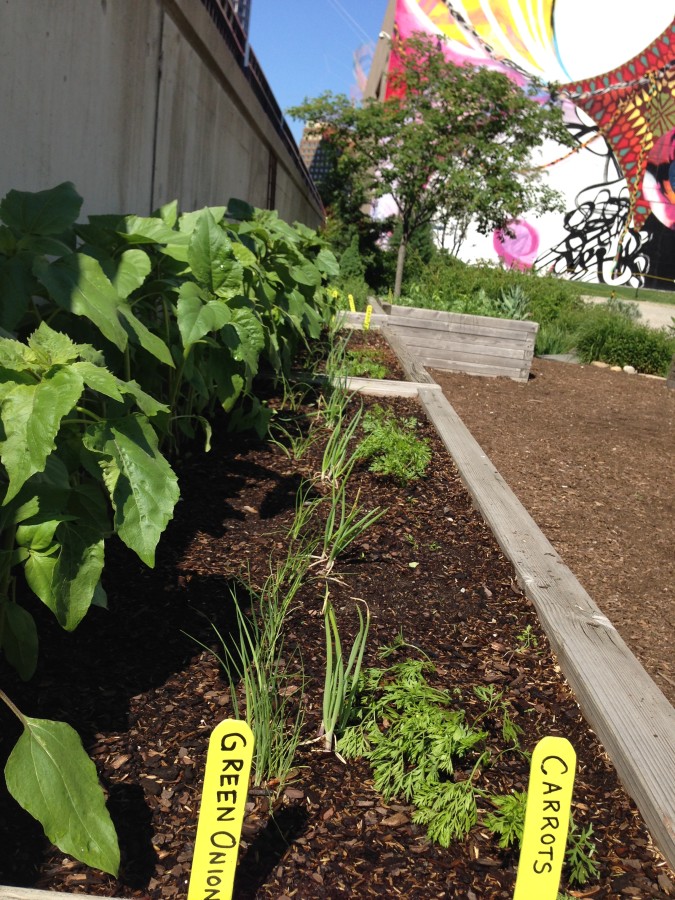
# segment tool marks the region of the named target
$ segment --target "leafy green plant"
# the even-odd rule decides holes
[[[501,849],[517,846],[521,843],[524,830],[525,816],[527,801],[527,792],[515,792],[505,795],[493,795],[488,798],[493,805],[496,811],[487,814],[483,820],[483,825],[496,835]]]
[[[366,436],[359,445],[356,452],[360,457],[371,461],[370,471],[380,474],[392,476],[403,484],[424,476],[431,459],[431,453],[427,439],[419,439],[415,433],[417,422],[414,418],[398,421],[380,406],[376,406],[363,417],[363,428]]]
[[[592,315],[580,326],[576,341],[576,350],[582,361],[588,363],[598,359],[612,365],[632,365],[640,372],[666,376],[672,357],[675,352],[675,339],[667,334],[666,330],[656,330],[636,323],[622,315],[615,315],[604,312]]]
[[[429,660],[407,659],[388,668],[372,668],[364,670],[359,687],[360,701],[337,744],[338,751],[346,758],[365,757],[372,767],[374,786],[387,802],[397,798],[415,806],[412,821],[426,828],[429,839],[446,848],[454,840],[462,840],[477,823],[495,833],[501,849],[520,845],[523,833],[527,793],[521,792],[496,796],[481,785],[482,774],[501,756],[509,752],[523,753],[520,747],[521,729],[515,724],[509,703],[494,685],[475,686],[472,693],[485,705],[480,713],[469,719],[459,691],[452,692],[433,687],[427,679],[435,670]],[[571,883],[583,884],[599,874],[593,860],[592,826],[580,831],[571,823],[566,858]],[[497,745],[485,726],[487,720],[500,723],[502,748]],[[392,645],[394,653],[407,645],[401,635]],[[485,801],[492,806],[491,812],[480,812]]]
[[[622,316],[630,321],[635,322],[641,318],[641,312],[638,303],[628,300],[618,296],[613,292],[603,305],[610,313]]]
[[[500,292],[497,303],[497,306],[502,317],[514,320],[523,320],[528,319],[532,316],[529,307],[529,299],[526,293],[520,285],[514,285],[507,288],[503,288]]]
[[[347,351],[346,358],[346,374],[350,376],[371,378],[378,379],[384,379],[387,374],[387,369],[381,355],[377,350],[363,349],[359,350]]]
[[[531,625],[528,625],[516,636],[519,643],[519,651],[524,651],[528,649],[537,648],[539,643],[538,639],[534,633]]]
[[[592,858],[595,852],[595,845],[593,839],[593,829],[591,824],[581,830],[570,816],[570,821],[565,859],[569,872],[569,882],[582,885],[591,880],[599,877],[599,870]]]
[[[370,623],[370,614],[367,605],[365,619],[359,605],[356,606],[359,621],[359,625],[346,666],[344,659],[341,640],[334,609],[330,601],[328,588],[326,588],[323,613],[326,639],[326,670],[324,686],[322,723],[321,730],[327,752],[333,749],[336,740],[340,737],[351,717],[355,700],[357,695],[358,685]]]
[[[337,749],[346,756],[361,743],[368,747],[364,753],[373,768],[374,785],[387,801],[397,796],[416,806],[413,821],[426,826],[430,838],[446,846],[454,839],[464,836],[477,820],[477,789],[474,779],[490,758],[486,748],[487,733],[476,724],[468,722],[464,709],[458,708],[450,692],[432,687],[425,677],[434,667],[427,661],[407,660],[384,670],[367,670],[362,689],[362,701],[358,722],[347,729]],[[457,770],[460,764],[463,769],[461,778]]]
[[[543,324],[539,328],[535,340],[535,349],[538,356],[547,355],[569,354],[574,348],[575,344],[575,332],[571,331],[562,324],[556,322]]]
[[[523,837],[528,794],[524,792],[516,792],[506,795],[492,795],[488,797],[495,810],[483,817],[482,824],[499,838],[499,848],[519,847]],[[592,824],[583,829],[579,829],[571,813],[565,855],[565,862],[568,872],[568,879],[571,884],[583,885],[591,880],[599,877],[599,871],[592,858],[595,852]]]
[[[106,605],[102,579],[105,540],[115,533],[149,566],[178,497],[178,484],[164,452],[178,452],[183,440],[195,438],[195,426],[204,431],[208,448],[212,416],[218,405],[230,414],[230,425],[266,430],[272,411],[253,393],[253,381],[262,364],[281,377],[288,374],[296,348],[318,338],[336,309],[327,284],[340,273],[334,256],[317,233],[301,225],[288,226],[274,212],[257,210],[242,202],[181,214],[176,203],[168,203],[151,216],[91,216],[87,223],[76,223],[83,202],[70,182],[36,194],[11,190],[0,203],[0,526],[0,650],[24,680],[32,676],[37,660],[38,637],[35,623],[16,589],[19,574],[67,631],[76,627],[92,604]],[[58,794],[60,783],[72,776],[61,753],[51,752],[55,737],[73,753],[73,767],[86,770],[69,732],[57,722],[44,726],[14,710],[27,729],[13,752],[11,770],[21,770],[25,790],[14,795],[36,815],[61,848],[112,872],[116,853],[107,837],[96,851],[78,836],[76,819],[86,820],[86,806],[105,828],[99,789],[83,776],[66,833],[54,828],[51,816],[29,798],[36,783],[26,760],[41,740],[55,766],[41,770],[41,789]]]
[[[14,567],[22,565],[29,588],[51,609],[64,629],[73,630],[92,604],[106,602],[100,580],[103,567],[105,538],[114,531],[147,565],[154,565],[155,548],[178,499],[177,478],[159,450],[157,433],[151,420],[168,409],[143,392],[134,381],[122,381],[101,365],[101,356],[88,344],[76,344],[43,322],[25,343],[0,337],[0,461],[0,486],[5,494],[0,511],[0,523],[8,549],[0,558],[0,604],[6,604],[13,593]],[[19,673],[27,679],[35,668],[37,646],[32,638],[20,643],[27,630],[11,628],[17,614],[1,623],[0,645],[10,661],[20,660]],[[109,522],[106,497],[112,509],[112,526]]]

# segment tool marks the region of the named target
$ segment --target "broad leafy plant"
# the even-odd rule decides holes
[[[172,452],[201,425],[209,443],[212,416],[218,406],[230,414],[230,426],[266,430],[270,413],[254,393],[254,379],[263,365],[278,378],[288,373],[296,347],[316,337],[332,318],[335,307],[326,284],[339,273],[336,259],[315,232],[301,225],[289,226],[274,213],[255,209],[242,201],[182,214],[174,201],[150,216],[98,215],[78,224],[82,200],[71,183],[36,193],[10,191],[0,204],[0,653],[24,680],[31,677],[38,661],[38,635],[26,587],[50,609],[64,630],[74,630],[92,605],[107,604],[102,579],[106,539],[115,534],[148,565],[153,567],[156,547],[179,498],[177,479],[165,454]],[[49,837],[64,851],[114,874],[120,861],[117,843],[93,769],[75,733],[66,724],[29,718],[0,692],[25,729],[6,765],[7,786],[15,798],[40,821]],[[42,791],[53,799],[41,802]]]

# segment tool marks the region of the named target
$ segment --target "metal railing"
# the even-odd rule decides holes
[[[248,42],[247,36],[229,0],[201,0],[231,53],[251,87],[264,111],[283,143],[318,207],[323,211],[323,205],[317,189],[300,154],[295,140],[259,63]]]

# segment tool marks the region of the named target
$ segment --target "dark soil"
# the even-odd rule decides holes
[[[187,635],[215,646],[209,620],[225,633],[234,626],[230,586],[249,569],[253,584],[262,583],[272,554],[281,554],[300,480],[318,468],[318,444],[297,464],[276,447],[218,431],[210,455],[197,450],[179,465],[182,499],[161,545],[155,570],[147,570],[121,544],[110,542],[106,572],[109,612],[94,608],[74,634],[63,634],[35,604],[42,642],[40,667],[34,680],[24,686],[3,668],[2,685],[26,714],[69,721],[79,732],[98,769],[120,837],[124,862],[119,880],[85,868],[49,845],[36,824],[3,793],[0,797],[0,883],[124,897],[184,898],[193,850],[206,745],[214,724],[231,714],[228,688],[214,659]],[[401,415],[419,417],[419,433],[431,442],[434,456],[427,477],[406,487],[357,467],[351,481],[367,508],[385,506],[388,513],[339,560],[329,587],[344,634],[354,633],[354,597],[365,599],[373,616],[366,664],[380,664],[378,649],[401,634],[432,657],[438,685],[459,689],[469,709],[474,685],[495,684],[512,704],[528,750],[545,734],[563,735],[573,742],[579,758],[574,807],[579,826],[594,825],[601,878],[573,896],[668,898],[674,881],[561,676],[531,606],[515,583],[513,572],[472,504],[441,444],[414,403],[386,401]],[[369,767],[362,761],[345,763],[310,742],[301,748],[294,777],[269,816],[268,797],[250,796],[235,893],[236,898],[410,897],[415,898],[509,898],[513,896],[516,856],[500,849],[482,826],[445,851],[430,844],[404,803],[385,804],[374,791]],[[319,730],[325,652],[322,617],[323,582],[309,580],[287,625],[287,645],[299,647],[305,667],[306,739],[314,738]],[[528,765],[519,755],[507,755],[483,774],[491,790],[525,789]],[[0,712],[0,753],[5,757],[18,735],[18,724],[4,707]],[[538,643],[528,648],[520,637],[529,625]]]

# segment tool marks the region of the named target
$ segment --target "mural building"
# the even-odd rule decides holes
[[[397,65],[396,42],[420,32],[437,37],[447,59],[459,65],[482,65],[501,72],[527,90],[536,78],[536,100],[561,102],[567,126],[578,141],[573,149],[550,143],[544,147],[539,164],[547,170],[549,184],[564,195],[566,211],[512,222],[508,234],[496,233],[488,237],[470,231],[457,252],[465,260],[501,260],[505,265],[551,272],[574,280],[670,289],[675,279],[675,21],[671,4],[662,0],[642,0],[641,4],[619,0],[389,0],[366,94],[387,97],[386,74]],[[385,215],[395,211],[380,202],[374,215]]]

